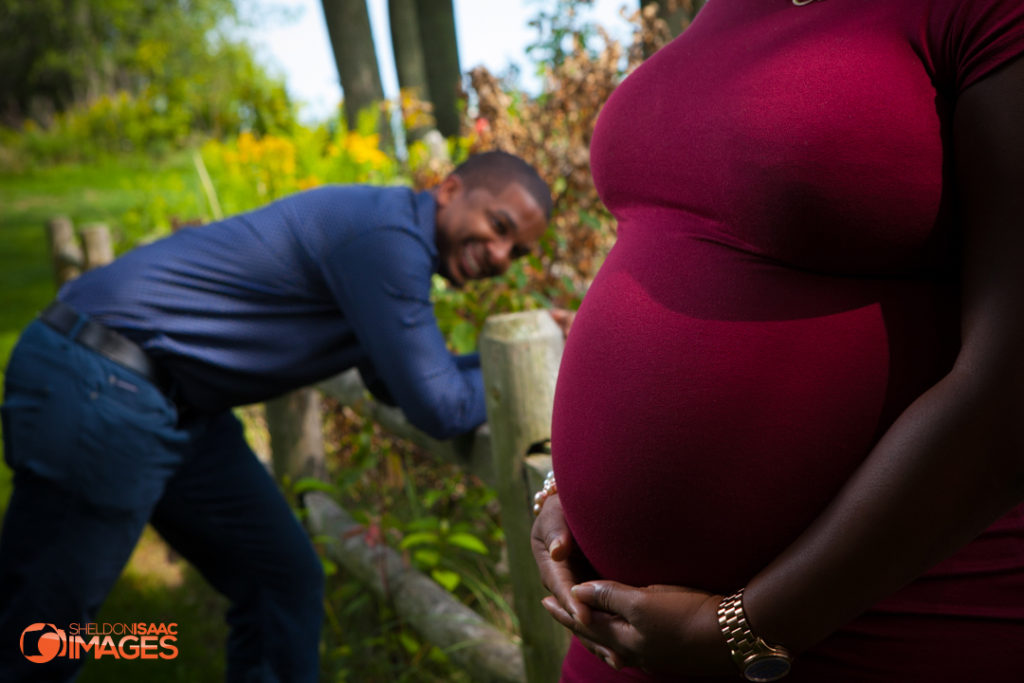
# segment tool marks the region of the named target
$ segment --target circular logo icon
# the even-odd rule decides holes
[[[27,627],[21,634],[20,643],[21,653],[30,661],[36,663],[45,663],[64,653],[66,649],[67,638],[64,630],[58,629],[55,625],[46,623],[34,623]]]

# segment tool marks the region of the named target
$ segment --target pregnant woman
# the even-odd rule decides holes
[[[1016,655],[1024,650],[1024,323],[1024,8],[1019,0],[711,0],[688,30],[623,81],[600,114],[591,151],[595,185],[619,224],[617,242],[583,302],[568,340],[557,386],[552,437],[554,472],[533,534],[551,615],[577,634],[563,667],[563,681],[702,680],[708,675],[830,683],[972,681],[1019,683],[1024,677]]]

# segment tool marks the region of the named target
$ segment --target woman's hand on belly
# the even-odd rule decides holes
[[[585,565],[576,547],[571,533],[565,520],[558,494],[548,497],[532,527],[531,538],[532,549],[542,582],[554,598],[545,598],[545,605],[549,611],[556,610],[564,613],[565,617],[571,621],[575,619],[589,619],[588,607],[571,595],[572,587],[587,579]]]
[[[736,672],[718,626],[717,610],[722,596],[678,586],[656,585],[641,588],[604,580],[581,583],[571,589],[572,597],[587,607],[584,621],[573,620],[564,610],[552,609],[545,603],[553,617],[576,634],[585,646],[615,668],[631,666],[654,672],[696,675],[725,675]]]
[[[637,666],[656,671],[702,674],[730,673],[734,671],[718,627],[717,610],[721,597],[689,588],[660,585],[638,588],[611,581],[584,581],[593,574],[577,549],[565,520],[559,498],[556,494],[548,498],[532,528],[531,543],[543,584],[553,594],[543,601],[544,606],[557,621],[572,631],[589,650],[617,669],[623,666]]]

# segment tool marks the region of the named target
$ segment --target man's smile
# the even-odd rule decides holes
[[[466,279],[475,279],[481,277],[483,272],[486,261],[486,256],[483,252],[484,248],[483,244],[479,242],[466,242],[462,248],[461,269]]]

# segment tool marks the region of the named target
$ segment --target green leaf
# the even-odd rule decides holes
[[[450,592],[454,591],[461,581],[461,577],[456,573],[452,571],[437,568],[431,571],[431,575],[437,583]]]
[[[446,540],[450,544],[478,554],[485,555],[489,554],[486,545],[480,539],[473,535],[465,532],[460,532],[449,535]]]
[[[462,353],[467,353],[475,349],[477,333],[476,328],[471,324],[465,320],[461,320],[454,325],[450,335],[450,342],[457,352]]]
[[[437,530],[440,526],[439,518],[435,516],[427,516],[414,519],[406,525],[406,531],[411,532]]]
[[[445,653],[437,647],[435,646],[430,648],[428,655],[429,660],[435,663],[443,665],[448,665],[449,659]]]
[[[338,487],[330,483],[311,477],[307,477],[297,480],[293,486],[293,491],[297,496],[312,491],[319,491],[327,493],[333,496],[338,495]]]
[[[601,223],[599,219],[590,213],[580,212],[579,217],[582,223],[591,229],[598,230],[601,228]]]
[[[424,548],[418,550],[413,553],[413,561],[419,568],[424,569],[437,567],[440,562],[440,553],[437,549],[429,548]]]
[[[439,540],[438,534],[432,531],[420,531],[408,535],[403,538],[399,545],[399,549],[406,549],[418,545],[422,545],[429,544],[434,545],[438,544]]]
[[[420,649],[420,644],[413,636],[403,630],[398,635],[399,642],[409,655],[415,655]]]
[[[441,491],[436,489],[432,489],[423,494],[423,503],[425,507],[430,508],[445,494]]]

